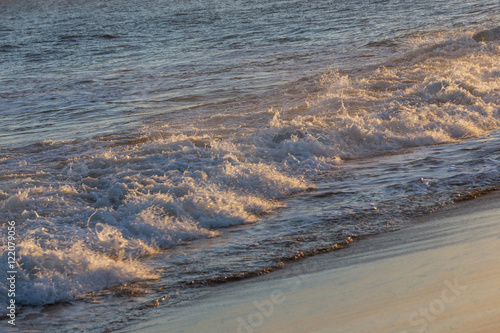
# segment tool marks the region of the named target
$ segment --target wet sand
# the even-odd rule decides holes
[[[349,248],[318,256],[288,265],[284,269],[259,277],[211,288],[198,299],[176,307],[157,309],[165,313],[158,318],[145,321],[119,332],[250,332],[468,332],[500,332],[500,192],[494,192],[469,201],[460,202],[416,220],[413,225],[403,230],[382,234],[354,242]]]

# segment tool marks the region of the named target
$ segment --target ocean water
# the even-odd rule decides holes
[[[336,248],[370,235],[406,227],[412,218],[500,186],[500,37],[498,31],[500,11],[499,1],[306,1],[201,1],[0,0],[0,148],[1,280],[7,281],[7,221],[16,221],[18,327],[29,332],[102,332],[119,329],[182,303],[195,302],[197,296],[212,285],[264,273],[306,256]],[[6,284],[1,283],[0,301],[8,302]],[[487,30],[482,41],[474,34]]]

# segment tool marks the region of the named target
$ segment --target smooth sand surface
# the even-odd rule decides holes
[[[410,227],[400,231],[386,233],[354,242],[349,248],[318,256],[287,265],[284,269],[259,277],[214,287],[197,299],[180,306],[164,308],[164,315],[120,331],[127,332],[311,332],[500,332],[500,193],[496,192],[472,200],[459,203],[419,219]]]

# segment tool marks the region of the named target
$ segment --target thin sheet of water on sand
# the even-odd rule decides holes
[[[271,274],[231,285],[223,285],[208,292],[195,304],[188,304],[176,308],[160,309],[164,315],[119,332],[347,332],[492,332],[500,329],[500,197],[500,193],[496,192],[476,199],[457,204],[438,213],[430,214],[405,230],[379,235],[354,244],[348,249],[308,259]]]

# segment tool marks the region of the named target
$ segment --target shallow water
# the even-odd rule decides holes
[[[360,237],[403,227],[410,219],[477,192],[500,186],[500,41],[478,43],[472,37],[476,32],[497,27],[500,6],[495,2],[421,1],[410,3],[395,1],[233,2],[169,1],[129,2],[107,1],[36,2],[23,0],[0,2],[0,39],[0,209],[4,220],[16,220],[18,231],[18,304],[22,305],[20,321],[28,329],[63,332],[84,330],[100,332],[125,326],[126,322],[153,315],[156,307],[172,306],[193,296],[212,283],[243,277]],[[2,284],[0,298],[7,294]]]

